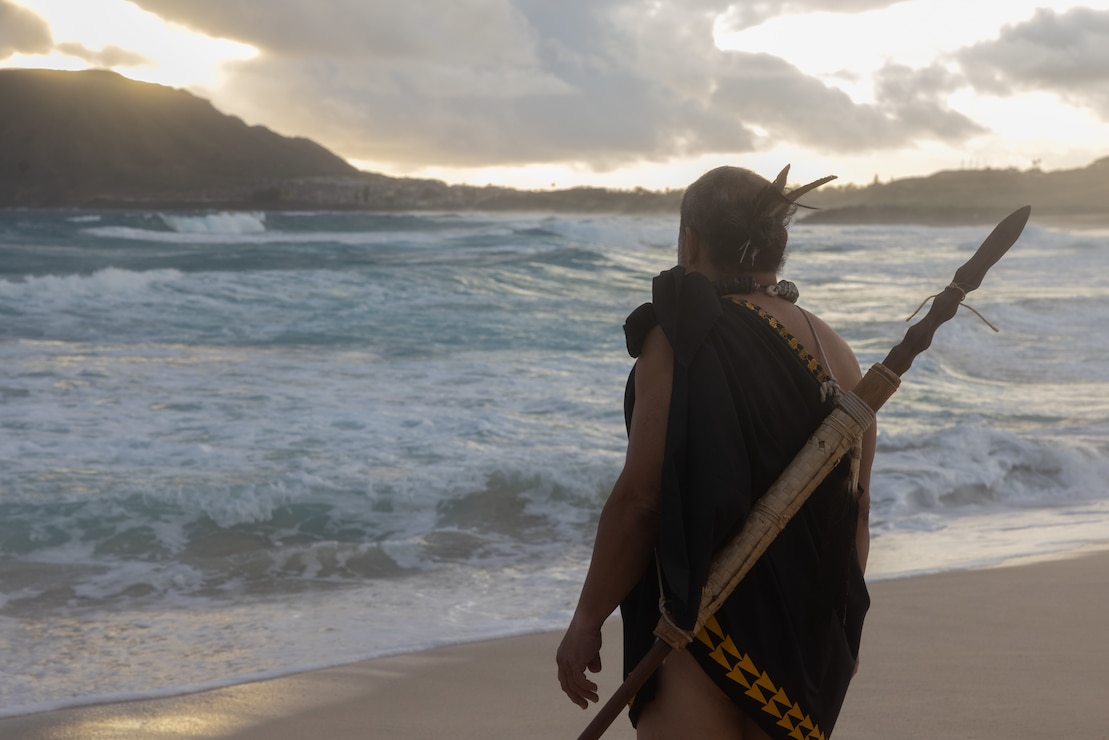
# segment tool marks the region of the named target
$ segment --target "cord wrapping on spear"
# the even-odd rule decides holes
[[[929,347],[936,329],[955,314],[966,293],[979,287],[987,270],[996,263],[1020,236],[1032,209],[1025,205],[999,223],[968,262],[958,269],[952,284],[937,296],[928,314],[908,331],[900,344],[894,347],[881,363],[873,365],[850,393],[842,394],[833,410],[770,489],[753,506],[742,529],[715,557],[705,585],[695,627],[688,631],[675,627],[664,613],[654,631],[657,638],[651,649],[585,729],[577,740],[597,740],[672,650],[684,648],[715,613],[793,515],[799,510],[813,491],[874,420],[876,413],[899,387],[901,375],[908,370],[916,356]]]

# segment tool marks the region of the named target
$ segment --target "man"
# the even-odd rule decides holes
[[[599,698],[585,671],[599,672],[600,626],[619,604],[624,622],[625,675],[651,645],[661,602],[669,619],[682,629],[693,626],[712,554],[738,531],[753,503],[773,482],[832,408],[829,391],[854,388],[862,373],[848,345],[822,321],[795,304],[797,288],[777,277],[784,260],[788,225],[795,197],[830,178],[784,194],[785,169],[774,184],[743,168],[721,167],[704,174],[682,197],[677,267],[655,278],[652,303],[637,308],[625,325],[630,353],[637,358],[624,401],[629,439],[625,465],[602,512],[590,567],[575,614],[558,651],[559,681],[570,700],[584,708]],[[630,716],[640,738],[824,738],[831,732],[856,663],[863,616],[869,603],[862,577],[868,548],[869,477],[876,435],[872,426],[852,461],[841,461],[688,648],[673,652],[631,703]]]

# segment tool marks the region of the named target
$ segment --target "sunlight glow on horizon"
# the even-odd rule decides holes
[[[782,58],[807,74],[820,78],[852,95],[859,93],[857,86],[843,83],[851,77],[868,77],[889,63],[920,68],[956,50],[983,41],[995,40],[1003,27],[1027,21],[1041,8],[1061,13],[1077,7],[1109,10],[1109,0],[1011,0],[985,9],[962,0],[904,0],[886,7],[862,12],[842,13],[824,11],[778,16],[752,27],[736,31],[734,14],[726,13],[717,18],[714,28],[714,41],[718,49],[771,54]],[[871,102],[867,93],[855,102]]]
[[[591,186],[625,189],[640,187],[655,190],[682,188],[710,168],[723,164],[742,165],[771,178],[785,163],[793,163],[792,173],[799,178],[838,174],[836,185],[867,185],[875,181],[927,176],[946,170],[990,168],[1027,170],[1038,165],[1047,171],[1079,168],[1091,164],[1090,143],[1106,140],[1109,126],[1090,111],[1076,107],[1048,92],[1024,93],[1005,98],[974,94],[964,88],[949,96],[947,103],[992,130],[955,146],[926,140],[889,152],[848,153],[817,151],[785,142],[767,151],[707,154],[680,160],[632,163],[609,172],[594,171],[587,162],[474,168],[419,167],[396,172],[396,176],[437,179],[452,184],[483,185],[487,183],[536,190]],[[740,32],[728,29],[733,20],[727,13],[718,18],[713,34],[719,49],[767,53],[783,58],[803,72],[845,92],[858,104],[874,103],[873,74],[889,63],[920,68],[939,61],[961,48],[997,38],[1003,27],[1031,19],[1038,8],[1062,13],[1077,7],[1109,10],[1109,0],[1010,0],[1003,5],[974,6],[963,0],[905,0],[880,9],[858,13],[817,12],[776,17]],[[363,161],[351,161],[359,169],[386,173],[388,165]]]
[[[79,0],[10,0],[42,18],[50,27],[55,49],[47,54],[17,54],[0,61],[0,67],[20,67],[54,69],[73,71],[85,69],[110,69],[132,79],[175,87],[212,90],[220,86],[223,64],[246,60],[257,56],[258,50],[249,45],[225,39],[214,38],[162,19],[124,0],[100,0],[95,3]],[[148,63],[136,60],[110,64],[97,63],[96,58],[114,54],[143,57]],[[84,47],[89,56],[62,50],[56,48],[65,45]]]
[[[828,174],[836,174],[839,178],[833,185],[869,184],[876,175],[888,180],[894,171],[874,172],[877,156],[856,157],[856,162],[841,156],[828,156],[800,148],[784,145],[768,151],[735,153],[712,153],[661,162],[637,162],[609,172],[595,172],[586,163],[508,166],[476,168],[453,168],[432,166],[390,171],[388,164],[364,160],[347,160],[360,170],[396,176],[439,180],[449,184],[482,187],[488,185],[538,191],[559,190],[580,187],[595,187],[622,190],[641,188],[658,191],[683,188],[707,171],[721,165],[730,165],[748,168],[770,179],[787,164],[791,164],[791,181],[812,180]]]
[[[945,104],[990,128],[990,132],[953,145],[937,141],[918,141],[895,150],[854,153],[810,149],[779,139],[769,151],[712,153],[666,160],[630,161],[614,169],[601,169],[589,161],[539,163],[461,168],[348,159],[356,168],[395,176],[427,178],[481,187],[486,184],[536,190],[590,186],[629,190],[638,187],[654,190],[682,188],[708,169],[723,164],[743,165],[771,178],[787,162],[798,180],[837,173],[837,186],[929,175],[942,170],[969,168],[1067,169],[1089,165],[1109,136],[1109,123],[1051,93],[1022,93],[1003,99],[963,89],[946,96]],[[722,14],[715,25],[715,42],[720,49],[773,54],[848,95],[857,103],[874,103],[873,74],[889,63],[919,68],[934,64],[949,64],[952,51],[997,37],[1002,27],[1029,19],[1039,7],[1061,12],[1077,7],[1109,9],[1109,0],[1021,0],[977,5],[961,0],[904,0],[881,9],[857,13],[817,12],[776,17],[741,31],[732,30],[735,18]],[[257,58],[260,50],[246,44],[197,32],[122,0],[8,0],[40,16],[50,27],[55,49],[47,54],[16,54],[0,61],[0,67],[32,67],[67,70],[110,69],[132,79],[186,89],[213,101],[223,113],[245,115],[220,94],[228,66]],[[328,146],[317,130],[289,131],[255,109],[249,120],[290,136],[303,136]]]
[[[773,17],[762,24],[734,31],[735,17],[727,13],[719,17],[713,32],[718,49],[774,54],[802,71],[847,94],[857,104],[875,103],[874,75],[888,64],[920,69],[934,64],[951,65],[951,54],[962,48],[997,39],[1004,27],[1030,20],[1039,9],[1063,13],[1076,7],[1109,10],[1109,0],[1007,0],[1005,4],[974,5],[962,0],[905,0],[886,7],[858,13],[817,12]],[[962,89],[947,96],[947,105],[989,128],[989,132],[955,146],[934,142],[920,142],[884,156],[881,152],[845,156],[816,153],[816,159],[837,163],[842,183],[868,184],[871,180],[929,175],[942,170],[970,168],[1025,169],[1038,165],[1051,170],[1084,167],[1093,161],[1088,151],[1109,136],[1109,125],[1090,112],[1047,92],[1016,93],[1005,99]]]

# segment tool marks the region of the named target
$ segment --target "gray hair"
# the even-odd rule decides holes
[[[770,271],[777,273],[784,263],[787,243],[787,226],[797,206],[783,196],[781,187],[746,169],[724,165],[709,171],[687,188],[681,203],[679,244],[684,237],[687,227],[694,231],[714,266],[726,277],[755,272]]]

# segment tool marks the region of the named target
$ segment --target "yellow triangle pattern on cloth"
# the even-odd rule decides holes
[[[733,297],[728,300],[755,312],[786,340],[789,347],[797,354],[812,373],[817,377],[818,381],[823,383],[831,378],[813,355],[775,318],[758,306],[744,299]]]
[[[825,735],[797,703],[789,698],[784,688],[777,686],[767,673],[758,669],[750,656],[737,649],[730,636],[725,635],[715,617],[710,617],[696,638],[709,648],[711,658],[726,670],[726,677],[747,689],[744,693],[762,705],[762,710],[778,720],[776,724],[788,730],[788,737],[797,740],[826,740]]]

